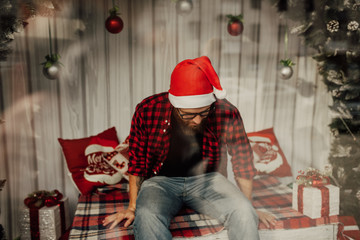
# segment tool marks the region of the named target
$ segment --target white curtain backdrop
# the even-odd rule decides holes
[[[182,60],[207,55],[211,59],[231,102],[240,109],[247,132],[273,127],[280,144],[291,166],[294,175],[310,166],[322,169],[327,160],[330,142],[328,105],[330,98],[317,72],[316,62],[311,58],[311,51],[302,45],[300,37],[289,35],[288,55],[295,63],[292,79],[284,80],[279,77],[279,61],[284,58],[284,37],[286,21],[268,1],[232,0],[193,0],[193,10],[187,15],[176,14],[175,1],[165,0],[117,0],[124,25],[123,32],[114,35],[106,31],[104,24],[113,1],[81,0],[65,0],[61,6],[61,10],[51,17],[37,16],[28,20],[28,24],[22,32],[15,34],[15,39],[10,45],[13,50],[7,61],[0,63],[0,116],[5,122],[0,125],[0,179],[7,179],[6,188],[0,192],[1,222],[9,239],[19,236],[19,208],[23,206],[23,199],[32,191],[57,189],[70,198],[70,209],[73,216],[78,194],[67,174],[67,167],[57,138],[80,138],[98,133],[112,126],[116,127],[120,140],[124,140],[129,133],[131,117],[137,103],[145,97],[168,90],[170,76],[175,64]],[[61,55],[62,73],[58,80],[49,80],[43,76],[41,65],[49,51],[48,21],[53,32],[53,46],[55,51]],[[227,34],[227,14],[244,14],[244,32],[236,37]]]

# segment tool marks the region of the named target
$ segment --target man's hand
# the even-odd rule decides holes
[[[125,228],[129,226],[133,221],[135,217],[135,213],[134,210],[130,209],[126,209],[128,210],[121,211],[106,217],[103,222],[103,225],[106,226],[111,223],[110,229],[112,229],[122,221],[125,220],[127,221],[123,224]]]
[[[275,227],[276,221],[275,215],[274,217],[273,215],[269,213],[256,210],[257,216],[258,214],[259,220],[263,223],[264,223],[267,228],[270,228],[270,225]]]
[[[116,226],[123,221],[125,221],[123,227],[127,228],[134,220],[135,218],[135,214],[136,204],[137,194],[140,188],[141,183],[144,179],[141,177],[136,176],[129,174],[129,205],[127,209],[116,213],[106,217],[103,222],[103,225],[106,226],[112,223],[112,224],[109,229],[113,229]]]

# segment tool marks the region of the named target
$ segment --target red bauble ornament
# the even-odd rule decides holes
[[[111,14],[107,19],[106,18],[105,25],[106,29],[111,33],[116,34],[122,31],[123,27],[123,22],[121,18],[119,16]]]
[[[243,23],[239,21],[235,21],[231,23],[228,23],[227,29],[230,35],[235,36],[236,36],[240,35],[243,31]]]
[[[227,26],[227,30],[229,34],[233,36],[237,36],[241,34],[243,32],[244,26],[242,20],[242,15],[235,16],[231,15],[227,15],[227,16],[229,19]]]

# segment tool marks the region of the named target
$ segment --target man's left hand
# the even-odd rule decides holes
[[[257,216],[258,214],[259,220],[263,223],[264,223],[267,228],[270,228],[270,226],[275,226],[276,222],[276,218],[272,214],[265,212],[256,210]]]

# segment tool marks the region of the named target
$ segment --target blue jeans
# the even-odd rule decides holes
[[[135,239],[140,240],[168,240],[173,238],[169,230],[170,222],[184,204],[189,207],[199,212],[219,220],[228,231],[228,235],[230,240],[240,239],[253,240],[259,239],[258,230],[258,217],[251,203],[235,185],[230,182],[222,175],[218,173],[209,173],[192,177],[172,177],[156,176],[144,181],[138,194],[134,224],[134,229]]]

